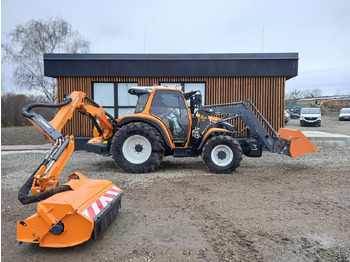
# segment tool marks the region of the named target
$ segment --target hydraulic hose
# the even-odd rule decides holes
[[[45,165],[49,162],[45,159],[22,186],[19,191],[18,194],[18,200],[24,205],[44,200],[55,194],[66,191],[71,190],[70,186],[66,185],[63,185],[41,193],[34,195],[28,195],[33,183],[34,177],[35,175],[42,165]]]
[[[59,108],[68,105],[72,100],[70,95],[66,93],[64,95],[64,100],[63,102],[58,104],[40,103],[33,103],[23,107],[22,111],[22,115],[28,118],[32,118],[32,114],[30,114],[30,110],[33,108],[39,107],[54,108]]]
[[[93,106],[98,107],[100,107],[100,105],[98,104],[92,99],[88,96],[86,94],[85,99],[87,99]],[[114,117],[106,111],[105,112],[105,113],[109,118],[111,122],[117,125],[118,124]]]
[[[18,193],[18,197],[19,201],[23,204],[28,204],[33,202],[28,202],[29,199],[26,198],[28,198],[27,196],[31,188],[34,178],[35,174],[37,173],[39,169],[42,165],[46,165],[48,161],[45,159],[38,167],[28,179],[22,186],[19,191]]]
[[[20,196],[20,191],[18,198],[21,203],[25,205],[41,201],[46,199],[58,193],[64,192],[67,191],[72,190],[70,186],[68,185],[62,185],[60,186],[41,193],[34,195],[32,195]]]
[[[32,187],[33,182],[36,174],[42,166],[51,165],[59,158],[63,151],[67,146],[69,144],[69,140],[66,140],[63,144],[58,150],[53,157],[47,157],[39,166],[22,186],[18,193],[18,197],[19,201],[23,204],[28,204],[41,201],[50,197],[55,194],[66,191],[71,190],[70,186],[66,185],[63,185],[38,194],[32,195],[28,195]],[[22,111],[22,115],[28,118],[33,119],[38,116],[32,109],[37,107],[52,108],[59,108],[68,105],[72,100],[70,94],[64,93],[64,102],[56,104],[42,103],[33,103],[23,107]],[[57,135],[52,139],[57,141],[56,138],[60,138],[62,136],[56,129],[52,128],[48,130],[57,132],[53,134]],[[48,124],[43,123],[44,120],[38,121],[43,124],[46,128]],[[50,132],[51,136],[52,138],[52,133]]]
[[[117,125],[118,123],[113,116],[106,111],[105,112],[105,113],[109,118],[111,121],[112,122]]]

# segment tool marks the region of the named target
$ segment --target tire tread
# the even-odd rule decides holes
[[[126,172],[135,173],[146,173],[152,171],[160,165],[163,159],[165,150],[164,142],[162,137],[158,131],[153,127],[148,124],[141,122],[133,122],[125,125],[118,130],[115,134],[112,140],[112,156],[114,160],[116,165]],[[150,141],[152,148],[152,152],[150,157],[144,163],[138,164],[133,164],[126,160],[122,152],[122,147],[123,143],[126,139],[133,135],[141,135],[145,137]]]

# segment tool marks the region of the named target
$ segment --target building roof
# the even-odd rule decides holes
[[[158,77],[231,77],[276,76],[284,76],[288,79],[297,76],[298,72],[298,53],[251,53],[247,54],[44,54],[44,66],[45,76],[56,77]]]

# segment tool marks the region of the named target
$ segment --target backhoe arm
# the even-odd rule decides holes
[[[22,114],[45,135],[47,139],[53,143],[53,146],[42,163],[23,186],[19,193],[19,200],[22,202],[37,202],[37,196],[34,200],[33,197],[29,200],[27,195],[30,189],[28,185],[31,185],[32,194],[38,194],[56,188],[59,184],[58,177],[72,153],[74,149],[74,135],[64,137],[60,132],[65,125],[72,117],[75,110],[90,117],[93,121],[97,132],[94,132],[95,139],[99,140],[108,139],[113,136],[114,128],[112,121],[115,121],[113,117],[108,115],[111,120],[107,119],[107,114],[102,107],[97,104],[83,92],[75,91],[71,95],[65,94],[63,103],[57,104],[46,104],[38,103],[28,105],[22,109]],[[38,107],[60,108],[55,117],[49,122],[31,109]]]

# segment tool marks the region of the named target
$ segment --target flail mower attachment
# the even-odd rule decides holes
[[[43,247],[49,247],[60,248],[74,246],[82,243],[88,240],[92,237],[96,238],[99,234],[104,232],[107,227],[113,220],[117,214],[121,204],[121,198],[123,191],[108,180],[99,180],[89,179],[77,172],[69,176],[69,182],[64,185],[69,186],[71,190],[56,194],[37,204],[37,213],[24,220],[18,221],[17,226],[17,241],[36,243]]]
[[[123,191],[108,180],[101,180],[89,179],[77,172],[68,177],[68,183],[60,186],[58,178],[64,166],[73,152],[74,148],[74,136],[64,136],[60,133],[66,122],[72,118],[74,110],[90,117],[99,131],[94,140],[102,143],[113,135],[113,117],[108,115],[104,110],[82,92],[73,92],[71,96],[66,94],[62,103],[58,104],[30,104],[22,109],[22,114],[45,135],[47,139],[53,143],[53,147],[47,154],[44,160],[19,190],[18,199],[23,205],[38,202],[37,213],[26,219],[17,222],[17,241],[36,243],[43,247],[53,247],[58,248],[74,246],[82,243],[104,232],[110,222],[115,218],[121,205],[121,199]],[[36,107],[60,108],[54,119],[49,122],[32,110]]]
[[[290,129],[284,128],[280,128],[278,132],[278,137],[282,139],[283,142],[287,142],[289,145],[289,155],[290,157],[295,158],[312,152],[319,151],[319,149],[311,143],[309,139],[305,137],[305,135],[299,130]]]

